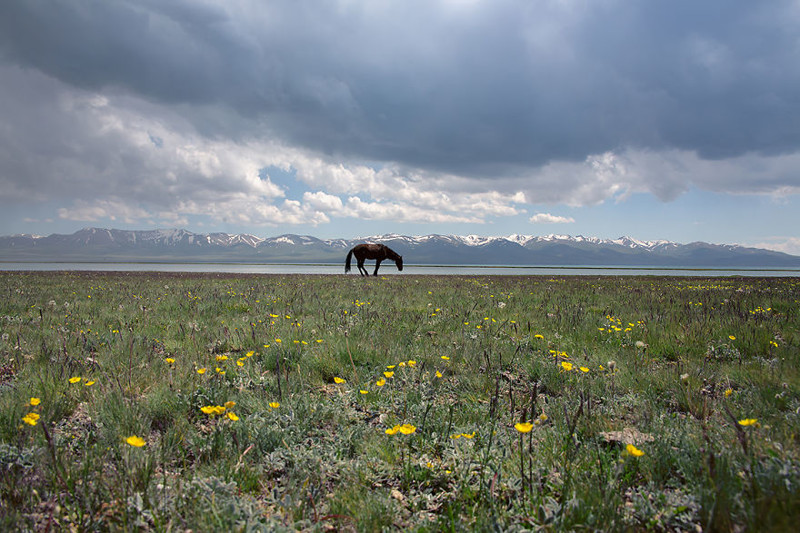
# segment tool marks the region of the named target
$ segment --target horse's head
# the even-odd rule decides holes
[[[403,260],[402,256],[398,255],[396,260],[395,260],[398,270],[401,271],[403,270]]]

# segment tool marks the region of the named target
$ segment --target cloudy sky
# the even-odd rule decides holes
[[[247,232],[264,237],[286,233],[347,238],[381,233],[556,234],[748,244],[800,254],[800,2],[796,0],[747,1],[727,0],[648,2],[629,0],[3,0],[0,13],[0,234],[72,232],[86,226],[142,229],[179,227],[195,231]]]

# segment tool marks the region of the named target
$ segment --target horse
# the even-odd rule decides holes
[[[358,269],[362,276],[370,276],[364,265],[365,259],[376,259],[376,264],[373,276],[377,276],[379,266],[383,260],[388,259],[394,260],[399,271],[403,271],[403,260],[401,256],[383,244],[378,244],[370,243],[366,244],[362,243],[357,245],[349,251],[346,258],[345,273],[350,271],[351,256],[355,255]]]

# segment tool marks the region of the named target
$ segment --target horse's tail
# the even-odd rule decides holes
[[[345,268],[345,273],[346,273],[350,272],[351,268],[351,258],[353,254],[353,250],[351,249],[347,255],[346,259]]]

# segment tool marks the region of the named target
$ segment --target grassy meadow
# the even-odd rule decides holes
[[[800,520],[800,282],[797,278],[527,277],[392,276],[367,280],[357,276],[267,276],[143,273],[6,273],[0,273],[0,524],[2,530],[75,531],[443,530],[790,531]]]

